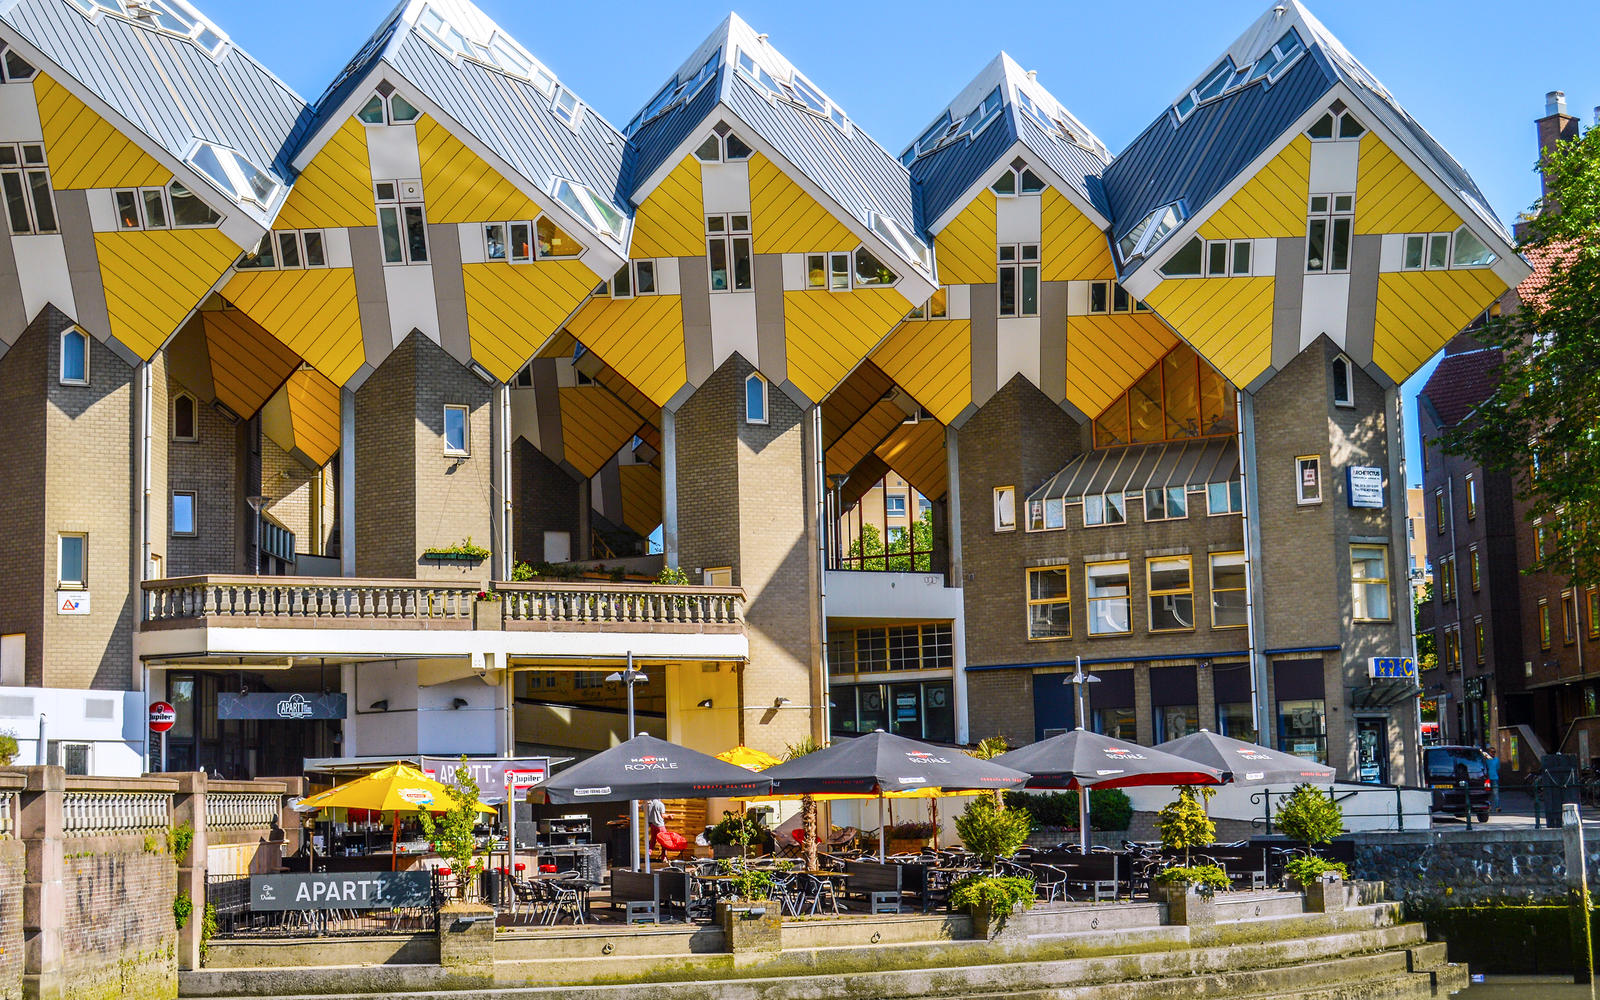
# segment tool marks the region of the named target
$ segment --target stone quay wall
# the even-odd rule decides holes
[[[1349,835],[1356,846],[1352,875],[1356,878],[1385,881],[1393,898],[1404,901],[1415,911],[1493,904],[1564,903],[1567,870],[1560,830],[1544,829],[1429,831]],[[1600,834],[1586,838],[1585,853],[1591,890],[1600,886]]]

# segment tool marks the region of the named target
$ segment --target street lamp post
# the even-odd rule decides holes
[[[1099,682],[1100,678],[1094,675],[1084,673],[1081,655],[1075,658],[1075,672],[1064,679],[1064,683],[1071,684],[1075,686],[1075,700],[1076,728],[1086,731],[1090,728],[1085,724],[1088,718],[1088,684]],[[1089,852],[1090,789],[1083,786],[1080,780],[1079,797],[1080,843],[1084,853]]]
[[[269,498],[265,496],[255,495],[245,499],[247,503],[253,512],[254,530],[254,551],[252,575],[260,576],[261,571],[261,555],[262,525],[261,512],[264,506],[269,502]]]
[[[648,683],[648,677],[634,667],[633,655],[630,650],[627,654],[627,665],[624,671],[612,673],[605,678],[608,683],[623,683],[626,689],[626,706],[628,735],[629,741],[635,737],[634,688],[635,683]],[[637,818],[638,820],[638,800],[631,800],[629,817],[630,851],[631,868],[637,872],[640,863]],[[649,872],[649,856],[647,851],[645,857],[645,871]]]

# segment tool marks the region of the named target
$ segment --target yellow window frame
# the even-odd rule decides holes
[[[1191,632],[1195,630],[1193,607],[1194,585],[1193,560],[1192,555],[1150,557],[1146,558],[1147,608],[1147,630],[1153,633]],[[1155,619],[1154,604],[1158,598],[1180,596],[1189,595],[1191,623],[1188,627],[1166,628],[1155,628],[1153,624]],[[1153,569],[1156,562],[1169,563],[1183,563],[1186,569],[1188,585],[1183,588],[1169,588],[1157,590],[1153,582]]]
[[[1072,638],[1070,564],[1063,563],[1049,566],[1030,567],[1025,570],[1026,625],[1028,641],[1053,641]],[[1065,635],[1051,635],[1037,636],[1033,634],[1033,607],[1064,605],[1068,608],[1067,629]],[[1041,598],[1035,597],[1034,582],[1035,575],[1044,573],[1060,573],[1064,589],[1059,597]]]

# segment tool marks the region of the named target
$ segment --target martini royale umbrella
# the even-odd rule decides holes
[[[1298,756],[1202,730],[1159,745],[1155,749],[1231,773],[1231,783],[1236,785],[1297,784],[1309,782],[1329,784],[1333,782],[1337,769]]]
[[[958,750],[935,746],[878,730],[864,736],[836,741],[830,746],[766,770],[764,776],[771,779],[775,792],[782,794],[837,794],[876,795],[880,804],[879,857],[883,860],[887,838],[882,821],[884,795],[895,792],[950,790],[993,790],[1020,786],[1028,780],[1028,775],[997,763],[974,758]]]
[[[1159,785],[1198,785],[1221,783],[1222,769],[1078,728],[1014,750],[993,759],[995,763],[1029,773],[1028,788],[1080,790],[1080,844],[1088,851],[1088,789]]]

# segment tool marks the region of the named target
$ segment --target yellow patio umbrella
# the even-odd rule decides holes
[[[758,772],[781,763],[780,759],[768,753],[744,745],[740,745],[716,755],[718,759],[752,771]]]
[[[454,806],[447,786],[431,778],[415,767],[398,762],[355,780],[303,799],[293,807],[298,813],[334,808],[361,809],[392,814],[393,830],[391,860],[392,869],[397,865],[398,813],[423,810],[438,813],[447,812]],[[499,811],[478,801],[475,808],[480,812],[498,816]]]

